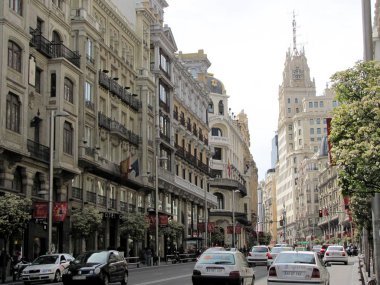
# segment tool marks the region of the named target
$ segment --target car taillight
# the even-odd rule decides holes
[[[329,256],[329,252],[324,253],[328,256]]]
[[[342,256],[345,256],[347,254],[344,252],[342,252]]]
[[[251,251],[250,253],[249,251],[248,256],[252,256]]]
[[[272,256],[270,252],[267,252],[267,255],[268,259],[272,259]]]
[[[320,271],[316,268],[314,268],[312,272],[311,278],[320,278]]]
[[[273,277],[277,277],[277,275],[275,267],[271,267],[269,270],[268,275]]]
[[[238,271],[231,271],[229,274],[230,277],[234,277],[239,278],[240,276],[240,272]]]
[[[201,275],[201,272],[198,270],[193,270],[193,275]]]

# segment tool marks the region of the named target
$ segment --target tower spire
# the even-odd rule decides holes
[[[296,26],[295,13],[293,9],[293,19],[292,23],[293,29],[293,52],[294,54],[298,54],[297,46],[296,37]]]

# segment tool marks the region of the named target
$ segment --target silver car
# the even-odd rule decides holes
[[[253,285],[255,277],[253,269],[249,265],[244,255],[239,251],[210,251],[210,252],[202,254],[194,267],[192,278],[192,285],[205,284],[236,284]]]
[[[321,261],[317,254],[317,253],[309,251],[284,251],[279,254],[270,267],[268,271],[267,281],[267,285],[302,284],[319,284],[328,285],[330,282],[330,275],[324,264]]]
[[[346,266],[348,263],[348,255],[343,246],[337,245],[330,245],[327,249],[323,258],[323,262],[325,263],[334,262],[341,262],[345,264]]]
[[[268,270],[269,268],[280,252],[285,251],[292,251],[293,249],[292,247],[288,247],[282,246],[280,247],[273,247],[271,251],[269,257],[268,255],[267,268]]]
[[[249,252],[247,258],[248,263],[255,265],[259,263],[261,263],[267,265],[268,258],[270,254],[270,251],[268,247],[263,245],[258,245],[260,246],[253,246]]]

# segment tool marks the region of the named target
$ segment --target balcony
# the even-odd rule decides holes
[[[73,187],[72,188],[72,198],[82,200],[83,196],[82,194],[83,192],[81,188]]]
[[[106,205],[107,200],[106,202],[106,196],[102,195],[97,195],[98,200],[98,204],[105,207]]]
[[[92,202],[90,203],[96,204],[96,194],[95,192],[87,191],[86,195],[87,201],[88,202]]]
[[[116,199],[110,198],[109,201],[109,208],[114,209],[116,209]]]
[[[49,163],[50,153],[50,149],[47,147],[43,145],[38,143],[31,140],[27,140],[27,148],[30,153],[31,157],[38,160],[48,163]]]
[[[215,178],[211,181],[210,182],[210,186],[215,187],[222,188],[220,189],[235,190],[239,190],[241,194],[241,195],[246,196],[247,194],[247,190],[245,186],[243,184],[236,180],[225,178]]]
[[[120,123],[115,120],[113,120],[110,118],[99,112],[98,115],[98,122],[99,126],[110,131],[110,132],[119,136],[123,139],[125,139],[132,144],[138,146],[139,142],[139,136],[135,134]]]
[[[181,188],[185,188],[187,191],[188,192],[194,195],[203,199],[204,199],[205,194],[205,190],[195,185],[188,181],[177,176],[175,176],[174,180],[177,185],[181,186]],[[216,196],[212,194],[207,192],[206,194],[207,198],[208,201],[213,203],[214,204],[218,203],[217,202],[217,198]]]
[[[34,29],[30,27],[30,33],[32,37],[30,45],[35,47],[38,51],[44,55],[49,58],[59,58],[63,57],[64,58],[79,68],[80,68],[80,56],[78,52],[71,50],[62,43],[51,42],[47,39],[41,35],[41,31]]]

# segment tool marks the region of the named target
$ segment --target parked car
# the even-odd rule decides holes
[[[268,270],[267,283],[268,285],[289,284],[323,284],[325,285],[330,284],[330,276],[327,269],[318,256],[317,253],[309,251],[284,251],[280,252]]]
[[[267,270],[271,266],[273,262],[276,258],[280,252],[285,251],[292,251],[293,249],[293,247],[288,247],[283,246],[279,247],[273,247],[270,253],[270,257],[268,257],[267,266]]]
[[[101,250],[97,251],[89,251],[81,254],[73,261],[70,264],[63,274],[62,279],[64,285],[70,285],[83,282],[93,284],[102,284],[107,285],[114,282],[121,282],[122,285],[126,285],[128,281],[128,267],[125,259],[118,251],[112,250]]]
[[[25,285],[27,285],[33,282],[47,281],[48,282],[60,282],[62,275],[63,271],[69,266],[70,261],[74,260],[74,257],[68,254],[62,253],[58,253],[56,254],[42,255],[37,258],[29,265],[22,271],[21,278],[24,282]]]
[[[270,255],[270,251],[268,247],[264,245],[260,245],[258,246],[253,246],[249,252],[247,258],[248,263],[255,265],[258,263],[262,263],[266,265],[267,265],[268,258]]]
[[[320,255],[320,253],[322,246],[320,245],[315,245],[312,247],[312,251],[315,252]]]
[[[335,262],[343,262],[346,266],[348,263],[348,255],[343,246],[337,245],[332,245],[328,247],[324,255],[323,260],[324,263]]]
[[[254,284],[255,275],[253,269],[249,265],[244,255],[239,251],[210,251],[210,252],[202,254],[194,267],[192,278],[193,285],[206,284],[210,284],[249,285]]]

